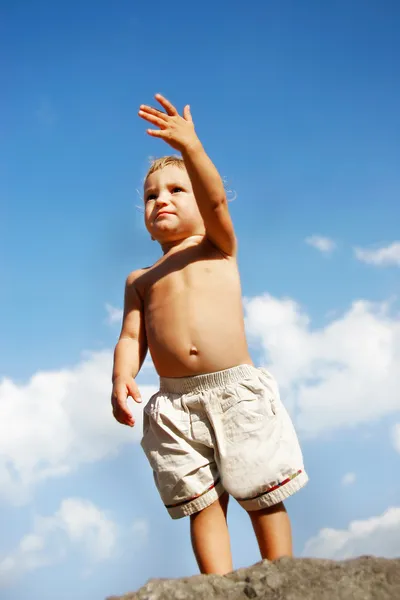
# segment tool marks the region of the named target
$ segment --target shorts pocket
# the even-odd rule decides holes
[[[275,397],[273,393],[271,392],[270,387],[265,385],[260,378],[260,381],[246,380],[240,383],[244,388],[253,394],[258,397],[261,407],[262,411],[267,413],[268,415],[272,417],[276,415],[276,406]]]
[[[272,398],[264,388],[262,384],[252,380],[245,380],[236,385],[230,392],[226,391],[221,401],[222,419],[225,437],[231,441],[240,442],[241,439],[245,439],[256,432],[266,428],[268,424],[275,415]]]

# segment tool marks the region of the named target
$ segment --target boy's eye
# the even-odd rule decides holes
[[[156,195],[154,194],[149,194],[146,199],[146,203],[147,202],[150,200],[154,200],[156,197]]]
[[[172,191],[173,191],[173,193],[179,192],[178,193],[183,191],[182,188],[178,187],[174,187]]]

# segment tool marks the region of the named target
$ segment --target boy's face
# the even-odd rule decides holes
[[[154,239],[161,243],[176,241],[192,235],[204,234],[204,225],[192,188],[191,182],[186,170],[174,165],[169,165],[149,175],[144,185],[145,221],[146,227]]]

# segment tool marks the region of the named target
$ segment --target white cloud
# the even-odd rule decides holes
[[[391,507],[380,516],[352,522],[346,530],[339,530],[328,528],[322,529],[317,535],[306,542],[302,555],[304,557],[327,558],[335,560],[343,560],[364,555],[371,555],[392,558],[400,558],[400,507]]]
[[[83,499],[75,498],[66,498],[61,504],[59,510],[53,515],[48,517],[36,516],[32,531],[23,537],[14,551],[0,560],[0,586],[9,585],[27,572],[31,571],[60,562],[71,548],[79,550],[90,564],[97,563],[111,558],[117,546],[117,528],[112,519],[91,502]]]
[[[326,237],[315,235],[313,235],[306,238],[305,242],[318,250],[324,253],[331,253],[336,247],[336,243],[331,239]]]
[[[101,510],[92,503],[88,501],[74,498],[70,498],[63,501],[57,514],[53,522],[50,521],[51,527],[58,528],[62,528],[72,542],[81,546],[91,561],[99,561],[107,559],[111,557],[115,546],[116,538],[116,525]]]
[[[138,519],[133,522],[132,528],[132,532],[135,540],[139,540],[142,543],[148,540],[149,532],[149,522],[145,519]]]
[[[28,534],[21,540],[19,548],[24,553],[39,551],[43,549],[44,545],[44,538],[36,534]]]
[[[396,450],[400,453],[400,423],[398,423],[393,427],[392,432],[392,436],[393,444]]]
[[[296,425],[304,436],[315,437],[340,427],[350,427],[362,423],[370,422],[400,410],[400,392],[398,384],[398,374],[400,370],[400,315],[391,314],[389,303],[374,304],[363,300],[355,301],[346,313],[318,329],[312,329],[310,319],[292,299],[279,299],[266,295],[245,300],[246,324],[249,341],[259,345],[264,354],[262,361],[277,379],[286,405],[293,415]]]
[[[355,473],[350,472],[350,473],[345,474],[343,478],[342,479],[342,485],[350,485],[354,483],[356,478],[356,477]]]
[[[355,255],[357,259],[368,264],[379,266],[387,266],[391,265],[400,266],[400,242],[393,242],[390,246],[382,247],[372,250],[357,248],[354,249]]]
[[[108,318],[107,320],[109,324],[118,323],[122,324],[123,310],[115,307],[107,303],[106,305],[106,309],[108,314]]]
[[[121,444],[140,441],[142,430],[142,414],[143,406],[153,393],[157,392],[157,386],[147,385],[140,386],[143,401],[141,405],[129,400],[136,422],[134,429],[118,424],[112,416],[110,397],[111,390],[112,352],[100,352],[89,354],[73,368],[50,372],[38,372],[25,384],[18,384],[9,379],[0,380],[0,498],[16,504],[26,502],[34,485],[43,480],[66,475],[80,464],[100,460],[119,451]]]

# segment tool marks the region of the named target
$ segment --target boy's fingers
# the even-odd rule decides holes
[[[165,138],[166,136],[163,130],[154,130],[148,129],[146,130],[148,134],[154,137]]]
[[[184,107],[183,114],[184,118],[188,121],[193,122],[193,120],[191,114],[190,107],[191,106],[187,105]]]
[[[116,420],[121,424],[124,425],[131,427],[133,427],[135,423],[134,419],[132,418],[127,418],[122,415],[114,415]]]
[[[139,111],[138,115],[145,120],[155,125],[157,125],[161,128],[165,128],[167,126],[167,122],[153,115],[147,114],[146,112],[140,111]]]
[[[146,105],[141,105],[140,107],[140,111],[141,111],[151,114],[160,118],[167,122],[169,115],[159,110]]]
[[[115,418],[119,423],[130,426],[134,425],[135,421],[128,407],[127,399],[128,393],[127,387],[124,385],[120,385],[114,390],[111,397],[112,411]]]
[[[133,427],[134,422],[135,422],[128,408],[123,403],[119,402],[118,403],[118,404],[113,406],[113,414],[117,421],[121,423],[121,424],[132,425]]]
[[[141,395],[138,387],[135,382],[133,382],[128,385],[129,396],[130,395],[136,402],[140,403],[142,402]]]
[[[157,101],[161,104],[166,111],[168,115],[172,116],[176,116],[178,115],[178,111],[177,110],[165,97],[160,94],[156,94],[155,97]]]

